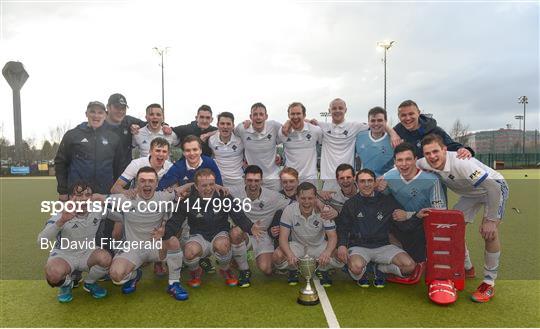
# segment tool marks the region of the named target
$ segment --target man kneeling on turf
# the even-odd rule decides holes
[[[118,215],[123,222],[125,237],[124,243],[134,247],[123,250],[114,257],[110,271],[110,277],[115,284],[122,284],[122,293],[127,294],[132,293],[136,290],[136,286],[142,275],[141,266],[147,262],[156,262],[165,260],[169,270],[169,283],[167,291],[171,296],[178,300],[186,300],[189,296],[180,284],[180,274],[182,263],[182,253],[178,239],[174,236],[162,242],[161,247],[156,243],[161,241],[165,228],[165,223],[168,216],[166,210],[162,205],[175,199],[175,193],[163,191],[157,192],[158,176],[156,171],[151,167],[144,167],[138,170],[136,178],[136,186],[137,194],[134,200],[128,199],[122,194],[112,195],[113,200],[124,209],[130,210],[119,213],[112,213]],[[149,211],[158,204],[162,208],[157,211]]]
[[[72,186],[69,200],[76,203],[81,202],[80,212],[63,212],[53,216],[48,220],[45,227],[38,237],[38,242],[41,246],[46,241],[48,246],[54,242],[54,247],[51,252],[45,267],[46,281],[53,287],[60,287],[58,302],[66,303],[71,301],[73,284],[70,276],[73,271],[89,271],[84,281],[84,290],[90,293],[95,298],[102,298],[107,295],[107,291],[95,282],[106,274],[111,263],[111,257],[109,253],[102,249],[83,248],[84,245],[91,246],[90,242],[94,241],[97,229],[102,219],[102,214],[98,212],[89,212],[85,202],[92,198],[92,188],[83,182],[77,182]]]
[[[201,283],[202,269],[199,265],[200,257],[209,257],[212,253],[217,260],[221,274],[225,279],[225,283],[230,286],[236,286],[238,281],[229,268],[232,257],[232,252],[229,232],[231,228],[228,219],[230,215],[235,224],[240,226],[243,230],[252,234],[258,238],[262,232],[262,228],[249,220],[239,206],[241,202],[239,199],[232,199],[228,197],[222,197],[216,190],[216,174],[208,168],[197,170],[194,177],[194,184],[189,197],[181,202],[178,210],[173,215],[166,225],[165,238],[171,238],[180,233],[182,225],[187,218],[190,229],[190,235],[184,247],[185,262],[192,276],[188,283],[191,287],[199,287]]]
[[[322,219],[320,213],[315,211],[315,207],[317,200],[317,196],[316,187],[307,181],[298,185],[296,197],[298,201],[291,204],[286,207],[283,212],[280,223],[279,246],[275,251],[273,255],[273,261],[277,269],[289,268],[289,276],[288,281],[290,285],[296,285],[299,277],[297,267],[298,258],[302,257],[306,254],[318,260],[319,268],[316,272],[321,284],[326,287],[330,287],[332,283],[331,279],[327,271],[332,268],[340,268],[344,265],[334,258],[337,241],[336,227],[334,221]],[[325,234],[328,240],[329,241],[325,241]]]
[[[375,273],[374,286],[380,288],[384,287],[385,280],[383,273],[391,273],[400,276],[411,274],[415,267],[415,263],[409,255],[397,246],[390,244],[389,239],[389,232],[392,220],[397,220],[396,213],[401,207],[392,195],[385,195],[375,191],[375,175],[370,169],[362,169],[355,175],[359,190],[358,194],[346,201],[337,220],[338,250],[337,255],[339,260],[347,264],[350,276],[362,287],[369,287],[368,274],[366,270],[367,264],[371,262],[376,264]]]

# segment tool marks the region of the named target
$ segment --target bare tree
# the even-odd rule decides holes
[[[60,143],[61,140],[65,133],[71,128],[71,124],[69,122],[65,122],[53,128],[49,128],[49,138],[44,138],[49,140],[52,144],[56,143]]]
[[[453,139],[458,142],[464,145],[468,144],[469,134],[470,136],[469,129],[469,125],[465,125],[461,122],[459,118],[454,122],[450,134]]]

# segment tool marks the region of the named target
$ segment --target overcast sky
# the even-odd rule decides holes
[[[21,92],[23,137],[41,140],[49,135],[49,130],[59,125],[75,125],[85,120],[84,112],[89,101],[99,100],[105,103],[109,95],[116,92],[124,94],[130,107],[127,113],[143,119],[145,106],[154,102],[161,103],[161,80],[160,57],[151,49],[155,46],[170,46],[165,59],[165,97],[166,121],[174,126],[192,121],[200,104],[209,104],[216,114],[222,111],[232,111],[239,119],[247,118],[251,104],[261,101],[266,105],[271,119],[285,121],[287,104],[299,100],[306,105],[309,117],[320,118],[319,113],[327,110],[329,102],[336,97],[345,99],[349,108],[347,120],[365,121],[370,107],[383,104],[383,52],[376,48],[377,40],[396,40],[395,45],[388,52],[388,72],[387,105],[392,123],[397,123],[397,104],[406,99],[414,99],[424,112],[432,113],[442,127],[449,130],[457,117],[475,130],[502,128],[509,123],[518,128],[514,115],[524,112],[522,105],[517,103],[518,96],[528,95],[527,129],[539,128],[539,5],[537,1],[525,2],[458,3],[446,2],[274,1],[11,1],[1,0],[0,65],[13,60],[22,62],[30,76]],[[13,121],[11,89],[3,78],[0,84],[1,134],[13,141]]]

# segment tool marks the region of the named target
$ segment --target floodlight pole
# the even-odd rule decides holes
[[[165,108],[164,93],[164,56],[167,51],[169,47],[160,48],[156,47],[153,48],[161,58],[161,81],[162,103],[163,113]]]
[[[527,96],[522,96],[518,98],[518,103],[523,104],[523,138],[522,153],[525,154],[525,149],[526,131],[525,123],[526,117],[526,104],[528,104],[528,100]]]
[[[381,41],[383,42],[377,42],[377,46],[380,47],[384,48],[384,57],[383,61],[384,65],[384,108],[386,111],[387,107],[386,105],[387,103],[387,55],[388,49],[391,48],[395,41],[389,41],[391,42],[385,41]]]

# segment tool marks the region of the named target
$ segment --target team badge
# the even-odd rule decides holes
[[[291,138],[289,136],[286,141],[289,142],[291,141]]]
[[[106,139],[102,139],[102,144],[104,145],[108,145],[108,140]]]
[[[264,207],[264,203],[262,202],[259,203],[259,208],[263,209]]]
[[[142,144],[147,144],[147,140],[143,140]]]
[[[414,188],[410,190],[412,191],[410,192],[411,196],[415,197],[418,193],[418,191]]]
[[[297,222],[293,225],[295,226],[297,226],[295,227],[301,226],[299,222]]]
[[[451,173],[448,177],[450,180],[454,180],[455,179],[455,175],[454,177]]]
[[[418,140],[416,146],[419,148],[421,148],[421,142],[422,141]]]
[[[306,136],[307,140],[310,140],[312,136],[312,135],[308,133]]]
[[[126,129],[124,129],[123,132],[124,135],[127,135],[128,134],[128,130]]]
[[[98,219],[99,218],[94,218],[93,220],[93,224],[96,225],[97,225]]]
[[[383,217],[384,217],[382,213],[379,211],[377,214],[377,219],[380,221],[382,221]]]
[[[252,140],[250,136],[249,136],[245,139],[248,140]]]
[[[348,135],[348,131],[346,130],[342,133],[346,136]]]
[[[215,146],[215,150],[218,150],[218,146]]]
[[[232,148],[235,152],[236,151],[238,147],[235,145],[233,145]]]
[[[320,223],[318,220],[315,220],[313,223],[314,226],[318,228]]]
[[[272,135],[270,134],[269,135],[268,133],[267,138],[269,141],[272,137]]]

